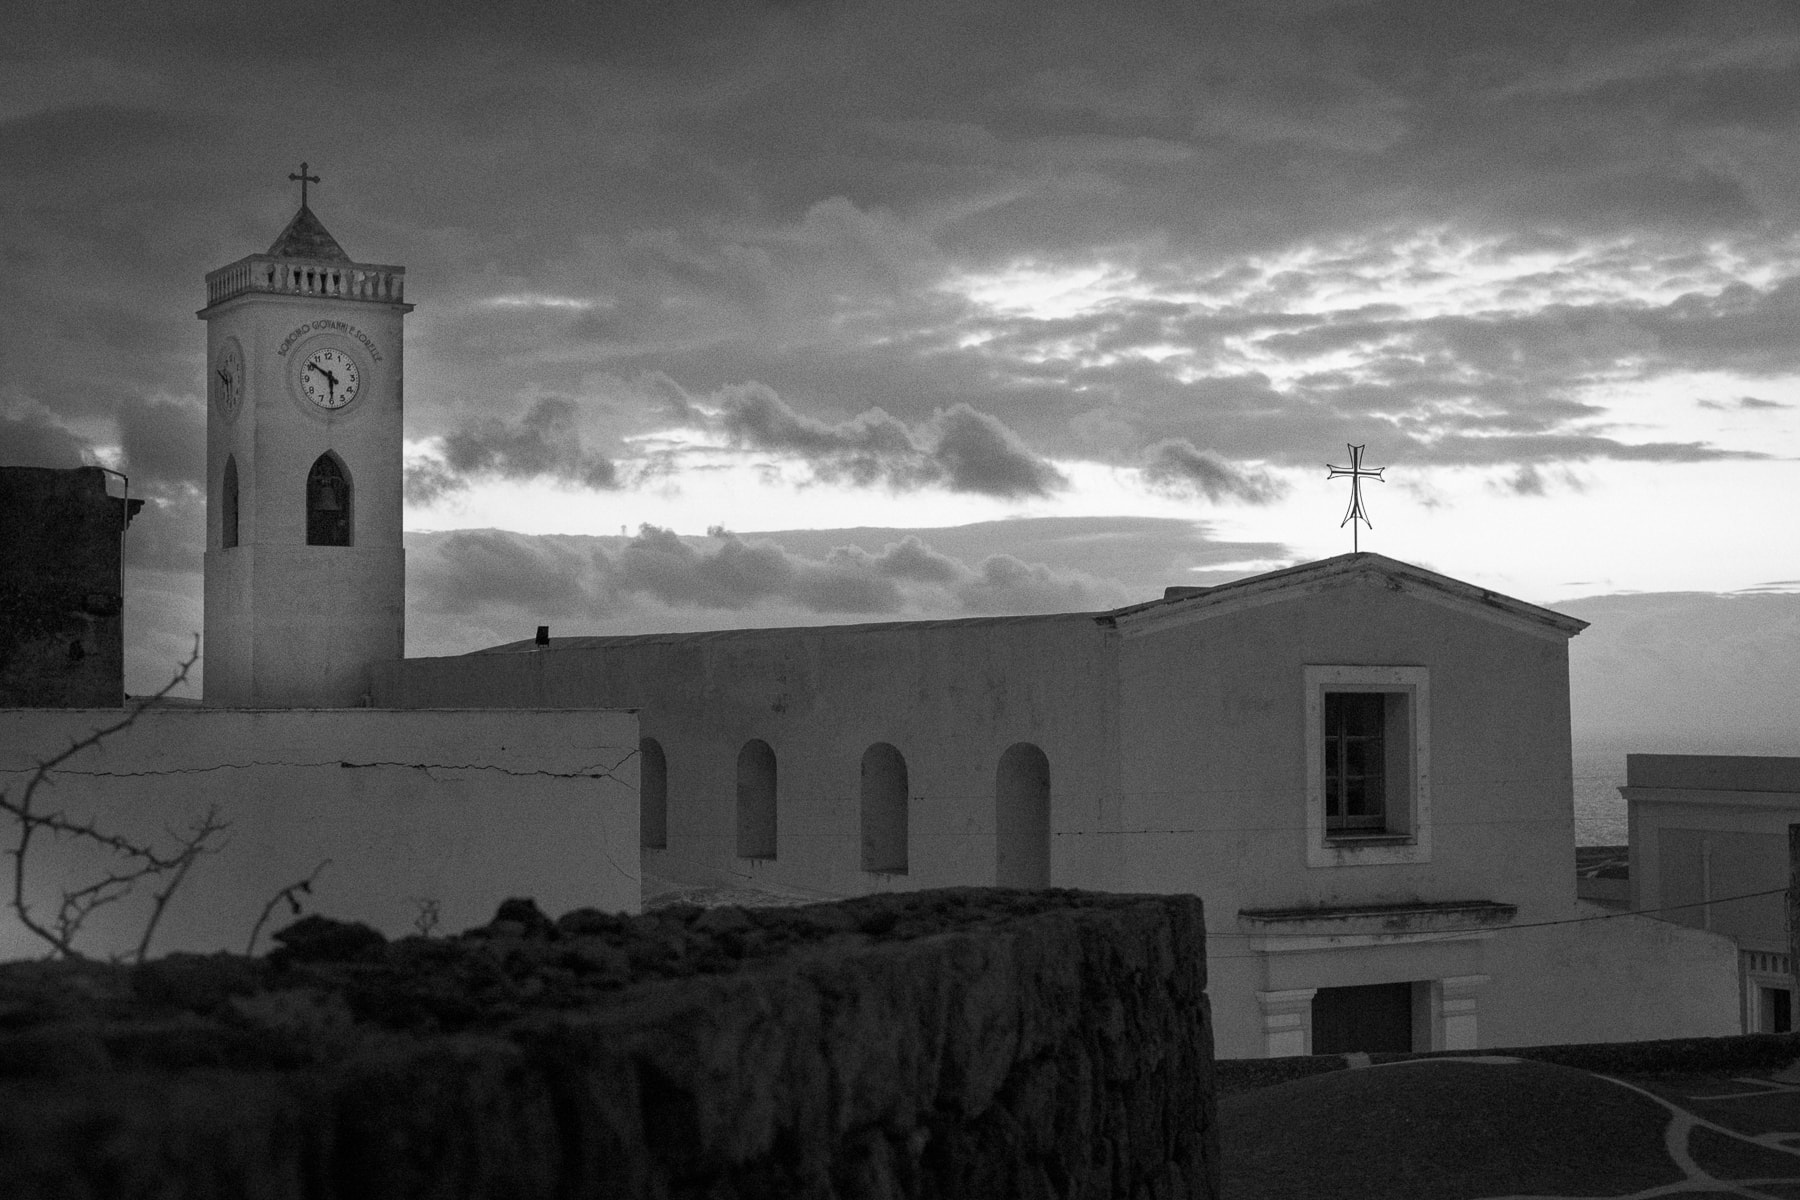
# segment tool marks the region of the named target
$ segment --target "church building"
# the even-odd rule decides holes
[[[1575,915],[1567,646],[1584,622],[1365,551],[1107,612],[555,640],[376,666],[372,693],[382,706],[637,707],[642,735],[640,824],[644,874],[844,895],[955,884],[1199,894],[1206,903],[1215,1036],[1223,1056],[1458,1048],[1556,1039],[1555,984],[1534,964],[1557,920]],[[1604,988],[1607,968],[1597,955],[1582,986]]]
[[[536,895],[546,907],[638,908],[640,876],[820,898],[950,885],[1199,894],[1206,911],[1209,990],[1218,1054],[1231,1057],[1617,1040],[1733,1033],[1737,1023],[1735,950],[1714,934],[1636,917],[1587,921],[1575,897],[1568,646],[1584,622],[1375,553],[1353,553],[1105,612],[544,640],[431,659],[405,659],[402,511],[404,268],[353,260],[302,206],[272,246],[207,275],[206,708],[161,714],[108,744],[113,770],[70,781],[63,798],[91,796],[101,815],[166,823],[212,788],[237,823],[235,882],[206,905],[210,920],[326,856],[339,863],[336,912],[400,934],[422,896],[452,929],[482,920],[505,895]],[[81,727],[82,709],[61,723],[0,711],[0,744],[34,745]],[[188,926],[181,948],[219,949],[218,922]],[[0,776],[27,774],[29,759],[0,754]]]
[[[960,884],[1199,894],[1206,903],[1214,1033],[1225,1056],[1452,1048],[1696,1032],[1724,1006],[1709,990],[1636,1018],[1608,993],[1640,990],[1632,961],[1708,954],[1640,922],[1599,939],[1575,917],[1568,646],[1584,622],[1373,553],[1355,553],[1107,612],[535,641],[439,659],[403,659],[399,381],[406,302],[401,267],[353,263],[303,204],[272,249],[209,274],[209,351],[219,392],[208,440],[214,504],[207,575],[208,701],[252,707],[368,704],[387,710],[636,711],[639,867],[643,875],[823,897]],[[233,399],[238,379],[264,396],[252,414]]]

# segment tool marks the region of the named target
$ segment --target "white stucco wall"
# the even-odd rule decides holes
[[[1627,755],[1627,785],[1620,790],[1628,802],[1631,899],[1635,908],[1669,908],[1665,920],[1727,937],[1737,946],[1741,1032],[1779,1028],[1774,1014],[1767,1010],[1769,993],[1795,992],[1790,943],[1781,893],[1731,899],[1788,887],[1790,869],[1789,826],[1800,822],[1800,756]]]
[[[1119,871],[1134,890],[1199,893],[1206,899],[1216,1039],[1221,1057],[1257,1056],[1265,1051],[1265,1015],[1254,996],[1314,988],[1488,977],[1467,989],[1480,1045],[1493,1045],[1489,1024],[1516,1027],[1533,1002],[1493,960],[1494,946],[1518,935],[1504,931],[1464,938],[1419,938],[1377,946],[1302,953],[1257,953],[1237,925],[1238,910],[1485,900],[1517,906],[1514,924],[1567,917],[1575,912],[1566,635],[1389,590],[1377,581],[1359,581],[1124,639],[1121,648]],[[1313,866],[1307,811],[1307,671],[1322,666],[1421,670],[1429,682],[1429,851],[1408,862]]]
[[[207,430],[208,529],[205,575],[206,698],[214,705],[268,707],[354,705],[366,694],[368,663],[396,659],[404,652],[404,553],[402,539],[403,324],[408,305],[393,302],[252,291],[204,310],[209,364],[229,338],[236,340],[244,360],[244,397],[235,414],[209,403]],[[314,461],[327,450],[339,457],[352,489],[351,546],[322,547],[306,545],[306,479]],[[327,411],[302,398],[296,382],[309,353],[329,346],[355,359],[362,379],[361,395],[346,407]],[[236,460],[240,490],[238,547],[222,549],[220,495],[227,456]]]
[[[38,804],[136,838],[167,840],[166,829],[185,827],[214,803],[230,826],[224,850],[199,860],[161,923],[151,952],[242,950],[261,907],[282,887],[305,877],[328,858],[306,907],[331,917],[367,922],[392,937],[410,932],[425,900],[437,903],[443,933],[485,922],[508,896],[532,896],[552,917],[580,905],[633,913],[639,909],[637,719],[629,711],[390,711],[366,709],[262,711],[172,708],[147,710],[137,723],[66,763]],[[0,785],[16,798],[34,762],[121,715],[120,710],[0,710]],[[29,898],[40,911],[54,909],[60,889],[94,879],[98,858],[40,838],[27,859]],[[95,912],[79,945],[92,956],[119,953],[134,947],[149,903],[145,888],[128,901]],[[35,956],[43,949],[9,910],[0,910],[0,958]],[[9,851],[16,827],[0,820]]]
[[[1109,840],[1085,835],[1111,820],[1114,675],[1108,633],[1083,614],[1065,616],[881,626],[745,631],[624,640],[603,646],[409,660],[375,669],[377,703],[400,706],[466,703],[619,706],[639,709],[642,736],[656,738],[667,756],[668,848],[644,850],[644,869],[653,874],[695,879],[697,871],[773,888],[796,887],[834,895],[995,882],[995,779],[1000,757],[1015,742],[1035,744],[1049,759],[1052,818],[1051,881],[1055,886],[1114,888],[1125,882],[1105,865]],[[904,875],[861,870],[860,771],[863,754],[875,742],[889,743],[904,756],[909,778],[909,869]],[[735,853],[737,753],[750,738],[767,742],[776,756],[778,780],[777,852],[774,858],[744,858]]]
[[[1627,757],[1627,786],[1620,790],[1628,802],[1632,907],[1638,908],[1685,905],[1788,886],[1788,826],[1800,822],[1800,758],[1775,756],[1631,755]],[[1681,909],[1668,914],[1668,921],[1730,935],[1747,949],[1786,953],[1788,946],[1781,895]]]
[[[1564,915],[1575,897],[1566,636],[1531,633],[1368,584],[1356,584],[1125,640],[1121,649],[1121,810],[1129,836],[1126,871],[1137,885],[1153,891],[1195,891],[1235,909],[1480,898],[1520,905],[1519,921]],[[1310,665],[1423,668],[1430,676],[1431,852],[1424,862],[1312,867],[1307,857],[1305,669]]]
[[[1504,980],[1509,1002],[1490,1006],[1481,1025],[1482,1046],[1565,1044],[1734,1035],[1740,1033],[1737,951],[1729,939],[1646,917],[1616,916],[1603,920],[1519,930],[1499,935],[1489,946],[1489,962],[1497,985]],[[1580,915],[1598,915],[1602,910],[1584,904]]]

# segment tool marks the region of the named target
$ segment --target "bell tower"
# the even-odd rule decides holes
[[[301,206],[266,253],[247,256],[206,275],[207,305],[197,314],[207,325],[207,534],[203,655],[206,704],[237,707],[344,707],[358,705],[369,690],[369,665],[402,657],[404,650],[404,553],[402,545],[403,321],[413,306],[404,302],[404,267],[353,262],[307,206],[307,183],[320,181],[301,164]]]

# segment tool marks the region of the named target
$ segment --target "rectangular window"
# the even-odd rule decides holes
[[[1424,667],[1322,665],[1305,667],[1308,866],[1338,866],[1430,861],[1428,673]]]
[[[1325,778],[1327,830],[1333,832],[1386,831],[1387,764],[1384,739],[1386,727],[1386,696],[1378,693],[1328,692],[1324,698],[1324,720]]]

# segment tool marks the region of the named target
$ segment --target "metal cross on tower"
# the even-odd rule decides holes
[[[1354,522],[1359,521],[1372,527],[1363,505],[1360,485],[1362,478],[1372,478],[1383,483],[1382,473],[1386,468],[1364,469],[1361,462],[1365,445],[1347,445],[1352,464],[1347,468],[1328,464],[1328,479],[1344,476],[1351,478],[1351,498],[1344,520],[1340,522],[1340,528],[1345,524],[1351,524],[1353,533],[1353,552],[1359,551],[1358,531]]]
[[[308,174],[308,163],[302,161],[300,173],[296,174],[291,173],[288,177],[290,181],[300,181],[302,189],[301,204],[304,209],[307,205],[307,182],[321,182],[320,177]]]

